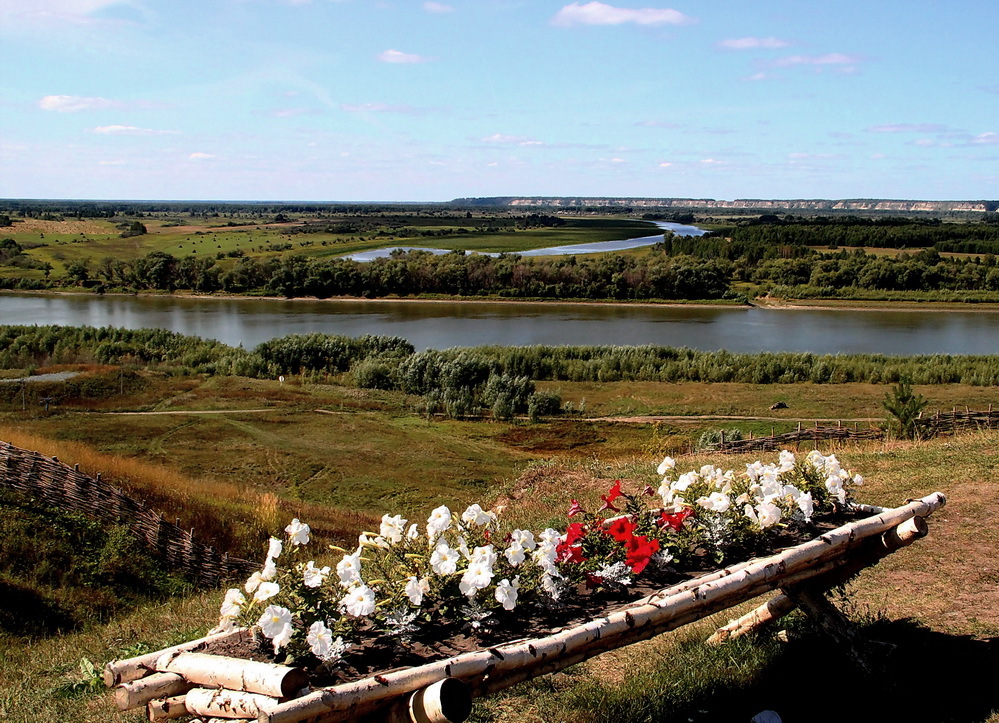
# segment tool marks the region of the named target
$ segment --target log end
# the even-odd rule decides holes
[[[460,723],[468,718],[472,709],[472,696],[468,685],[456,678],[445,678],[427,687],[415,692],[410,699],[409,710],[411,719],[418,723]]]
[[[298,668],[294,668],[285,675],[281,682],[281,697],[286,698],[291,698],[298,697],[302,691],[309,689],[309,675],[304,669]]]

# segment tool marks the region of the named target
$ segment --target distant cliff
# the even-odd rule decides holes
[[[936,201],[869,199],[848,199],[834,200],[812,199],[779,200],[771,199],[741,199],[729,200],[674,198],[580,197],[511,197],[462,198],[453,200],[454,204],[485,206],[577,208],[590,207],[620,207],[643,208],[758,210],[765,211],[888,212],[899,213],[922,212],[936,213],[959,212],[983,213],[999,211],[999,201]]]

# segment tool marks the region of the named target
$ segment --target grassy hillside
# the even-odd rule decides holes
[[[917,443],[879,443],[839,450],[839,458],[868,477],[863,501],[892,504],[939,489],[948,495],[948,506],[930,519],[931,535],[862,574],[848,586],[849,601],[844,607],[870,637],[897,646],[890,659],[875,651],[876,672],[871,680],[854,673],[845,657],[805,620],[794,617],[779,627],[786,633],[710,650],[699,642],[729,615],[606,655],[563,673],[522,685],[478,705],[475,720],[656,721],[746,720],[761,709],[775,709],[788,720],[833,721],[854,714],[861,699],[885,720],[911,714],[913,720],[998,721],[999,697],[989,683],[998,671],[995,641],[999,631],[999,591],[995,557],[999,534],[991,523],[999,511],[997,431]],[[1,638],[0,677],[12,682],[0,694],[0,706],[11,720],[64,721],[132,721],[141,717],[114,712],[109,697],[81,673],[81,658],[101,664],[107,659],[157,648],[200,634],[213,624],[221,593],[211,592],[144,605],[105,624],[95,623],[83,631],[28,639]],[[570,495],[593,500],[610,479],[647,477],[650,464],[644,457],[533,465],[516,482],[501,488],[509,517],[547,519],[563,513]],[[937,690],[965,690],[961,696],[922,696],[930,683]],[[750,458],[733,457],[709,460],[738,469]],[[709,458],[683,457],[679,465],[695,469]],[[831,687],[853,693],[831,696],[824,694]],[[477,499],[491,502],[493,490]]]

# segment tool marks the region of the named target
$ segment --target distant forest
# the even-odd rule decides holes
[[[98,291],[187,291],[319,297],[475,297],[578,300],[717,300],[746,301],[761,294],[799,298],[875,298],[916,291],[933,298],[969,301],[999,301],[999,213],[985,212],[964,223],[933,218],[842,214],[819,216],[760,214],[747,216],[741,212],[711,224],[710,234],[696,238],[665,233],[662,242],[642,252],[534,258],[511,252],[494,257],[457,250],[440,256],[416,250],[369,262],[292,251],[292,243],[267,246],[281,255],[247,254],[241,250],[211,257],[177,256],[158,250],[136,259],[101,258],[67,263],[64,274],[26,277],[15,272],[0,278],[0,288],[40,289],[76,286]],[[495,233],[514,221],[473,219],[471,209],[453,204],[308,204],[264,203],[4,201],[0,203],[0,225],[12,223],[10,215],[51,220],[92,218],[114,219],[126,234],[144,233],[143,219],[171,216],[230,219],[226,224],[282,223],[281,234],[353,234],[361,217],[366,225],[391,218],[390,238]],[[12,238],[0,239],[0,265],[38,271],[43,266]],[[557,227],[566,222],[549,209],[518,208],[518,228]],[[405,217],[432,215],[459,220],[428,231],[399,225]],[[642,213],[646,220],[666,219],[698,224],[705,221],[692,211],[666,209]],[[613,209],[619,215],[633,209]]]

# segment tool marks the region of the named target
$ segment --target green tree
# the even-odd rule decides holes
[[[883,408],[891,415],[888,421],[891,431],[901,438],[910,439],[918,439],[923,437],[927,430],[920,417],[922,410],[927,406],[928,402],[924,397],[915,393],[908,378],[902,377],[886,394],[882,404]]]

